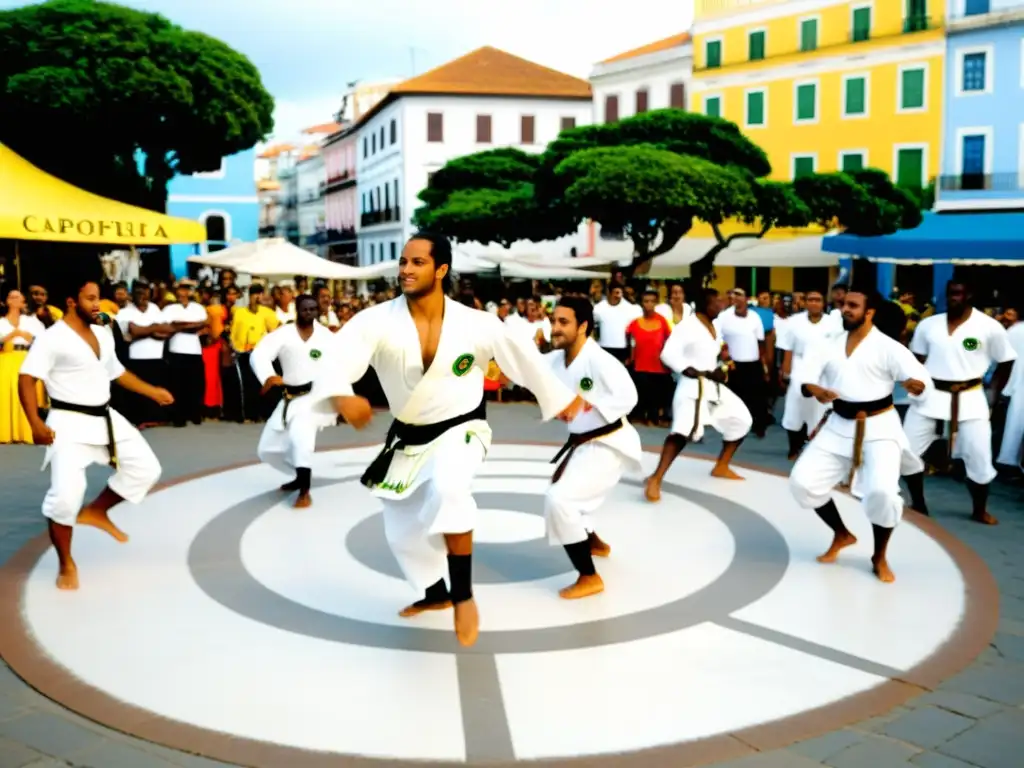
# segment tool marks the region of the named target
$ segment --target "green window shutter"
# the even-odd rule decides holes
[[[747,109],[746,124],[753,126],[760,126],[764,125],[764,92],[759,91],[747,93]]]
[[[794,164],[794,178],[800,178],[815,173],[815,162],[813,157],[808,157],[796,157]]]
[[[763,60],[765,57],[765,31],[758,31],[749,34],[749,61]]]
[[[845,87],[845,114],[852,115],[862,115],[866,113],[866,82],[864,78],[859,77],[846,80]]]
[[[902,95],[901,108],[906,109],[916,109],[923,108],[925,103],[925,73],[923,69],[913,69],[902,71]]]
[[[721,41],[708,41],[706,44],[706,68],[717,68],[721,66],[721,53],[722,45]]]
[[[721,97],[711,97],[705,99],[705,112],[706,116],[720,118],[721,116]]]
[[[797,120],[812,120],[816,118],[816,84],[805,84],[797,86]]]
[[[842,166],[842,172],[856,172],[864,169],[864,159],[862,154],[857,153],[843,155]]]
[[[857,8],[853,14],[853,27],[852,38],[854,42],[866,41],[870,39],[871,23],[871,7]]]
[[[817,50],[818,39],[817,19],[808,19],[801,22],[800,37],[800,50],[805,52]]]
[[[896,181],[897,185],[903,187],[918,188],[922,186],[924,162],[923,149],[900,149],[897,158],[897,176]]]

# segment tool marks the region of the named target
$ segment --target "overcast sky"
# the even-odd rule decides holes
[[[260,70],[265,84],[277,101],[275,138],[292,139],[302,127],[330,120],[349,81],[408,76],[422,72],[485,44],[586,79],[594,62],[646,43],[687,30],[692,18],[692,0],[120,0],[123,5],[160,13],[186,28],[199,30],[221,39],[248,56]],[[22,0],[0,0],[0,10],[27,4]]]

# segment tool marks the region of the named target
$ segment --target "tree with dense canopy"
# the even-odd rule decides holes
[[[268,136],[273,126],[274,101],[264,87],[257,69],[247,58],[215,38],[176,26],[161,16],[94,0],[53,0],[0,13],[0,141],[48,172],[92,192],[163,211],[168,181],[176,175],[218,170],[222,158],[250,148]],[[146,158],[140,169],[140,151]]]
[[[768,181],[772,170],[765,153],[729,121],[667,108],[609,124],[584,126],[566,130],[538,156],[513,149],[497,149],[457,158],[438,170],[420,197],[424,204],[414,215],[417,225],[465,242],[497,243],[507,247],[518,240],[542,241],[574,233],[584,219],[596,221],[606,230],[621,231],[633,241],[634,257],[626,272],[630,275],[658,256],[670,251],[700,220],[711,226],[716,244],[690,268],[693,278],[709,280],[716,256],[739,237],[761,238],[775,227],[838,227],[857,235],[887,234],[921,224],[920,206],[913,194],[895,186],[884,172],[870,169],[849,173],[810,174],[789,182]],[[749,230],[725,236],[723,223],[735,219],[749,225]]]

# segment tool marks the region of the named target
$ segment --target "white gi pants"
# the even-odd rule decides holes
[[[260,461],[265,463],[284,473],[294,472],[297,468],[311,468],[316,444],[316,438],[320,428],[316,419],[312,413],[300,413],[291,418],[286,428],[281,424],[279,415],[275,413],[276,417],[267,422],[263,429],[257,449],[257,455]]]
[[[820,403],[813,397],[804,397],[801,393],[801,386],[797,381],[791,380],[786,391],[782,426],[786,431],[797,432],[806,426],[809,431],[813,430],[821,420],[827,410],[827,406]]]
[[[954,446],[953,458],[964,460],[966,474],[969,479],[977,484],[984,485],[991,483],[997,476],[992,460],[992,435],[990,420],[984,419],[959,420],[958,431]],[[936,427],[938,420],[923,416],[915,406],[911,405],[904,419],[903,428],[914,456],[918,457],[913,469],[905,474],[916,474],[925,470],[924,462],[921,458],[936,439]]]
[[[389,546],[405,577],[417,591],[423,591],[448,575],[447,550],[444,535],[470,532],[475,528],[477,507],[471,492],[472,482],[485,457],[485,448],[479,439],[474,438],[467,442],[452,439],[435,449],[419,472],[423,482],[405,499],[382,498],[385,533]]]
[[[1022,463],[1022,443],[1024,443],[1024,382],[1022,382],[1015,393],[1010,397],[1000,451],[996,463],[1013,467],[1019,467]]]
[[[710,426],[720,433],[724,442],[735,442],[745,437],[749,432],[753,423],[751,415],[744,402],[726,386],[704,381],[704,396],[700,405],[699,418],[697,412],[697,400],[687,395],[681,387],[677,387],[672,404],[673,420],[670,433],[689,438],[693,432],[692,439],[696,441],[702,438],[706,427]],[[694,432],[695,419],[698,423]]]
[[[608,494],[619,481],[623,472],[623,461],[618,451],[597,441],[591,441],[577,448],[557,483],[553,483],[546,492],[544,505],[547,536],[551,545],[566,546],[586,540],[593,529],[587,517],[603,504]]]
[[[872,524],[887,528],[894,528],[902,518],[904,502],[900,492],[900,471],[903,452],[899,443],[893,440],[864,441],[862,453],[862,464],[855,475],[853,494],[860,499],[863,511]],[[846,480],[851,469],[852,459],[848,452],[840,453],[829,450],[825,440],[819,440],[820,435],[809,442],[794,465],[790,475],[790,488],[798,504],[805,509],[817,509],[830,501],[835,485]]]
[[[73,526],[83,505],[87,487],[86,468],[93,464],[108,464],[109,452],[106,446],[60,441],[60,437],[50,450],[49,461],[51,484],[42,504],[42,514],[59,525]],[[162,470],[159,462],[146,440],[138,435],[117,441],[118,469],[107,482],[109,488],[130,503],[136,504],[141,502],[159,479]]]

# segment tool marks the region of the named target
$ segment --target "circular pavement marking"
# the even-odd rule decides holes
[[[384,544],[378,506],[356,483],[363,446],[319,454],[314,511],[294,512],[273,490],[281,479],[266,467],[240,466],[168,483],[124,519],[133,541],[123,548],[92,530],[75,535],[84,589],[70,596],[52,589],[54,559],[43,538],[31,541],[2,568],[0,654],[25,681],[74,711],[144,739],[226,761],[253,766],[448,764],[545,762],[584,755],[593,766],[696,765],[777,747],[880,713],[961,669],[984,647],[995,630],[997,591],[979,558],[929,520],[912,515],[894,539],[895,586],[878,585],[865,570],[862,547],[832,569],[812,562],[827,536],[789,500],[782,479],[752,468],[745,484],[711,480],[706,462],[689,457],[676,462],[658,507],[641,503],[638,483],[624,482],[595,518],[599,532],[613,544],[612,558],[597,563],[609,586],[605,595],[576,603],[558,601],[553,592],[572,576],[563,552],[533,533],[552,447],[496,444],[482,470],[477,499],[493,530],[476,547],[475,566],[484,630],[474,649],[457,648],[445,613],[401,623],[365,619],[392,610],[411,596]],[[838,501],[855,534],[864,529],[852,500]],[[646,588],[631,572],[642,572],[661,604],[645,606]],[[521,616],[502,616],[504,629],[488,631],[487,615],[504,612]],[[884,627],[888,642],[877,648],[877,627]],[[716,563],[732,546],[727,567]]]

